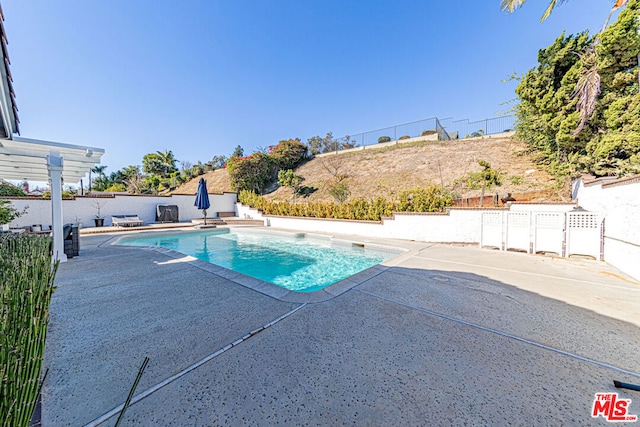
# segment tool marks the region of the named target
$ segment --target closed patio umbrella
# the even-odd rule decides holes
[[[206,225],[206,211],[210,206],[206,184],[205,178],[200,178],[194,206],[203,211],[204,219],[204,225]]]

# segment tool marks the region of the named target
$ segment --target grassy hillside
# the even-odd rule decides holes
[[[481,191],[469,189],[461,181],[470,173],[482,170],[477,160],[485,160],[502,174],[502,186],[491,189],[488,193],[498,193],[502,196],[509,192],[516,193],[545,190],[552,190],[552,194],[533,198],[539,201],[566,201],[570,199],[567,189],[558,190],[554,179],[534,162],[526,152],[526,146],[509,136],[501,136],[449,141],[438,141],[402,144],[379,148],[373,147],[345,153],[320,155],[300,166],[295,172],[305,178],[304,184],[311,192],[308,196],[298,200],[333,201],[327,189],[337,175],[343,175],[353,197],[369,198],[380,195],[393,200],[402,189],[409,189],[433,183],[454,191],[460,197],[479,196]],[[205,174],[210,192],[215,193],[232,190],[225,169]],[[274,187],[274,191],[264,196],[272,200],[291,200],[291,189]],[[173,194],[196,194],[198,178],[176,189]]]

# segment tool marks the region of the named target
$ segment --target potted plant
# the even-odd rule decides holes
[[[98,200],[94,200],[91,205],[96,209],[97,213],[97,214],[94,219],[95,225],[96,227],[100,227],[104,226],[104,219],[101,215],[101,209],[106,203],[106,201],[102,202]]]

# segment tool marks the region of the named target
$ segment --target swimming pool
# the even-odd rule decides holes
[[[401,251],[390,248],[377,247],[310,236],[302,233],[280,234],[242,230],[217,229],[208,231],[125,237],[117,243],[121,245],[164,247],[235,271],[296,292],[312,292],[322,289],[398,255]]]

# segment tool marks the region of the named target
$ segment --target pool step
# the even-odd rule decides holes
[[[225,217],[224,219],[218,218],[207,218],[207,225],[243,225],[264,226],[264,220],[244,219],[235,217],[233,218]],[[191,220],[192,224],[196,225],[201,224],[204,222],[203,218],[196,218]]]
[[[206,219],[207,225],[225,225],[225,222],[218,218],[208,218]],[[204,224],[204,219],[202,218],[196,218],[191,220],[191,223],[195,225],[202,224]]]
[[[264,220],[249,219],[231,218],[225,218],[223,222],[228,225],[247,225],[260,226],[264,226]]]

